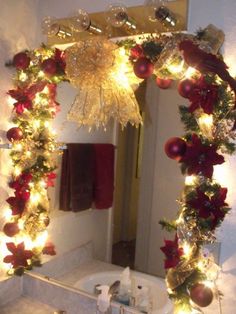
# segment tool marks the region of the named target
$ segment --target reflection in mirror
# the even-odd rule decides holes
[[[62,105],[62,111],[55,120],[54,126],[58,134],[58,141],[66,144],[71,143],[112,143],[116,148],[114,204],[111,208],[101,209],[90,208],[77,212],[61,210],[59,201],[61,178],[61,167],[62,153],[59,157],[58,178],[55,188],[50,190],[50,196],[52,212],[49,233],[57,249],[57,256],[45,259],[42,267],[35,270],[68,286],[73,287],[91,294],[97,294],[96,285],[107,284],[116,290],[116,281],[122,281],[122,275],[127,266],[136,271],[132,276],[135,280],[136,286],[146,286],[151,287],[151,291],[159,291],[160,297],[157,304],[153,303],[153,313],[162,313],[171,311],[171,304],[167,297],[163,279],[164,275],[163,256],[160,250],[162,243],[163,235],[168,238],[159,225],[160,218],[174,219],[179,205],[174,201],[179,197],[183,184],[183,178],[178,168],[174,162],[166,158],[163,147],[167,139],[174,135],[181,135],[183,131],[178,112],[178,105],[183,104],[185,100],[178,95],[175,81],[168,90],[158,89],[155,80],[149,79],[142,95],[142,112],[144,120],[143,126],[138,129],[128,126],[124,131],[111,123],[106,131],[97,131],[89,133],[86,129],[79,129],[71,122],[66,122],[66,115],[76,92],[69,84],[64,83],[59,87],[58,100]],[[151,299],[156,300],[155,296],[150,293]],[[213,308],[218,308],[218,304],[213,304]]]
[[[144,125],[137,129],[129,126],[123,130],[110,124],[106,131],[97,131],[88,133],[86,129],[78,129],[74,123],[66,121],[66,115],[76,93],[72,86],[64,82],[58,89],[58,100],[62,105],[62,110],[55,119],[54,126],[58,134],[58,141],[65,143],[112,143],[116,146],[115,185],[113,208],[101,210],[89,209],[77,213],[60,211],[59,200],[61,177],[61,165],[62,153],[59,158],[58,176],[56,186],[50,190],[50,197],[52,212],[52,219],[49,232],[57,248],[57,256],[54,258],[55,262],[68,252],[83,247],[83,252],[100,261],[125,266],[151,274],[163,276],[163,257],[159,252],[162,237],[157,223],[161,217],[171,218],[175,215],[177,208],[175,201],[179,194],[182,183],[182,178],[174,163],[166,159],[163,150],[163,146],[166,140],[175,133],[180,135],[182,131],[178,114],[178,104],[183,103],[183,99],[179,96],[174,85],[167,91],[160,90],[151,79],[147,84],[148,96],[145,101],[145,89],[143,89],[143,105],[142,103]],[[63,275],[71,270],[63,266]],[[46,274],[46,264],[40,271]],[[113,269],[115,265],[109,265],[108,269]],[[54,276],[60,278],[59,271]],[[68,265],[68,257],[66,257],[66,265]]]

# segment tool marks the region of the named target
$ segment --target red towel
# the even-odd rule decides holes
[[[94,168],[95,164],[95,152],[93,144],[67,144],[67,150],[65,150],[63,154],[62,167],[61,181],[60,196],[60,209],[66,211],[72,211],[76,212],[88,209],[92,207],[93,197],[94,180],[95,170]]]
[[[96,209],[106,209],[112,206],[113,202],[114,180],[114,145],[110,144],[94,144],[95,152],[95,174],[94,197],[94,202]]]

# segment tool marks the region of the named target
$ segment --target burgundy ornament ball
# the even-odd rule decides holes
[[[178,85],[178,91],[181,96],[185,98],[189,98],[189,96],[191,93],[194,86],[194,80],[189,79],[185,79],[181,81],[180,81]]]
[[[22,69],[22,70],[26,69],[29,65],[30,63],[30,59],[26,53],[22,52],[21,52],[17,54],[16,54],[13,59],[13,65],[18,69]]]
[[[196,304],[201,307],[205,307],[209,306],[212,302],[214,297],[213,294],[212,290],[208,287],[201,283],[196,283],[190,290],[190,296],[192,301]]]
[[[13,222],[15,223],[6,223],[3,228],[3,232],[9,237],[12,237],[16,235],[19,231],[20,230],[17,224],[18,223]]]
[[[162,79],[157,77],[156,79],[156,83],[159,88],[163,89],[167,89],[171,86],[172,82],[172,80],[170,79]]]
[[[10,129],[9,129],[6,134],[7,139],[12,142],[13,141],[21,140],[23,138],[23,134],[22,130],[18,127],[14,127]]]
[[[136,76],[140,78],[145,79],[151,76],[153,72],[154,68],[154,66],[152,62],[148,59],[144,57],[140,58],[134,63],[134,72]]]
[[[186,143],[183,139],[176,137],[172,137],[174,138],[170,138],[165,144],[164,148],[165,152],[168,157],[177,161],[178,161],[182,158],[185,153],[186,149]]]
[[[41,69],[42,69],[44,73],[50,76],[54,75],[57,71],[57,65],[55,60],[51,58],[44,60],[41,65]]]

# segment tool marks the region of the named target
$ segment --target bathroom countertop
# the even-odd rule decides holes
[[[56,310],[56,309],[37,301],[31,298],[24,296],[22,296],[7,304],[2,307],[0,307],[0,313],[3,314],[33,314],[31,313],[38,314],[53,314]]]

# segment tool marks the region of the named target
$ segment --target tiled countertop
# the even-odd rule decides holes
[[[28,297],[22,296],[18,298],[2,307],[0,307],[0,313],[3,314],[33,314],[31,313],[38,314],[51,314],[55,313],[56,310],[49,306]]]

